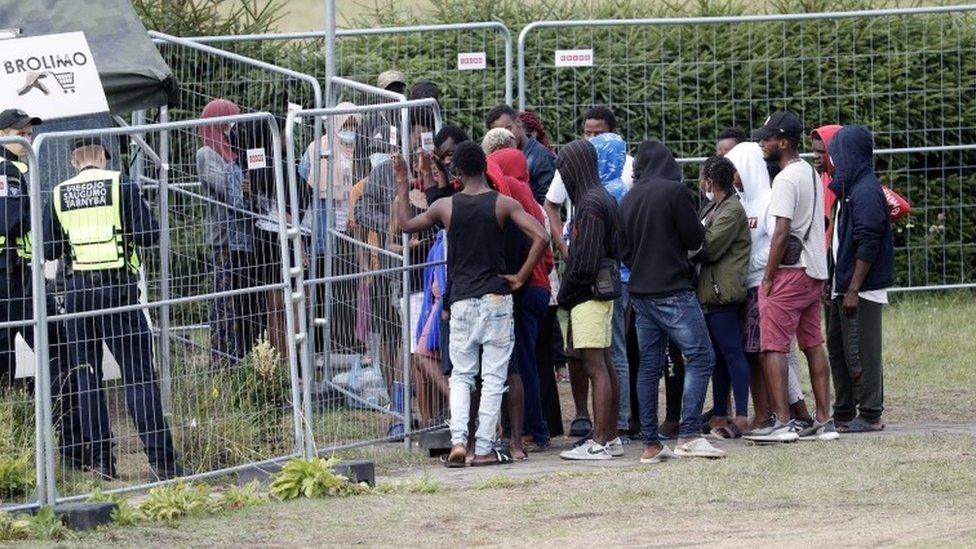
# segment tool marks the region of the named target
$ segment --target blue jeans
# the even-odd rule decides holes
[[[535,352],[540,330],[547,311],[550,294],[543,288],[526,286],[514,295],[515,344],[512,358],[516,361],[523,386],[524,400],[524,432],[532,436],[534,442],[541,444],[548,442],[550,437],[548,426],[542,410],[539,367],[535,359]]]
[[[487,455],[493,447],[508,370],[508,366],[514,344],[513,323],[513,298],[509,295],[488,294],[480,297],[462,300],[451,304],[450,356],[453,368],[449,381],[450,389],[450,426],[452,445],[467,444],[471,392],[476,389],[475,380],[480,371],[482,382],[477,431],[475,435],[475,452],[479,455]]]
[[[630,371],[627,353],[627,318],[626,314],[630,304],[630,299],[627,283],[622,283],[622,295],[614,301],[612,324],[612,334],[611,361],[617,373],[620,390],[620,397],[617,422],[617,428],[626,432],[629,428],[631,411],[630,392]]]
[[[727,416],[729,407],[728,398],[730,387],[735,401],[735,416],[748,416],[748,402],[751,371],[743,350],[742,335],[738,312],[731,310],[707,313],[705,317],[716,356],[713,383],[713,413],[718,416]]]
[[[631,295],[635,311],[638,338],[641,359],[638,374],[637,386],[642,440],[647,444],[658,444],[658,387],[664,364],[668,340],[672,341],[686,358],[686,362],[679,437],[692,438],[700,436],[702,407],[715,359],[703,313],[695,294],[691,291],[683,291],[660,298],[645,298]]]

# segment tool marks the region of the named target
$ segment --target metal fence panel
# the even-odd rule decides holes
[[[0,509],[13,510],[32,506],[48,501],[45,490],[47,470],[41,431],[42,419],[52,406],[50,395],[52,382],[48,375],[48,360],[42,360],[47,339],[43,324],[36,321],[44,316],[37,309],[45,304],[43,292],[35,292],[31,289],[45,283],[40,258],[35,252],[26,257],[17,251],[23,238],[2,244],[6,264],[0,296]],[[40,207],[37,158],[28,140],[18,137],[0,137],[0,147],[18,156],[15,166],[15,170],[24,174],[18,186],[12,179],[3,181],[4,215],[20,210],[25,206],[32,212]],[[14,220],[5,220],[4,226],[17,224]],[[56,364],[57,354],[51,354],[51,361]],[[28,224],[31,220],[23,219],[19,223]]]
[[[304,145],[294,140],[291,120],[317,117],[325,127],[354,132],[366,145],[357,149],[357,141],[323,140],[323,151],[333,169],[325,169],[323,201],[314,211],[313,227],[325,220],[326,227],[311,233],[309,278],[304,281],[311,337],[305,349],[307,374],[306,412],[311,418],[308,435],[317,453],[382,441],[408,439],[415,423],[422,428],[428,425],[412,421],[415,391],[422,393],[426,388],[415,384],[412,346],[422,284],[421,278],[429,245],[426,238],[406,239],[396,228],[391,209],[396,194],[389,153],[407,149],[416,160],[423,132],[435,132],[441,118],[435,101],[430,100],[385,102],[292,113],[286,132],[287,150],[300,152]],[[288,175],[293,187],[306,183],[296,169]],[[366,170],[354,176],[354,166],[365,162]],[[390,127],[400,125],[398,135],[391,135]],[[389,100],[381,95],[382,90],[374,90],[378,100]],[[359,87],[359,93],[370,93],[368,87]],[[342,87],[342,78],[334,83]]]
[[[141,489],[171,477],[202,477],[297,455],[301,449],[298,362],[292,349],[299,334],[293,308],[281,140],[272,114],[261,113],[128,128],[48,133],[35,140],[35,151],[53,151],[80,166],[99,163],[96,146],[71,151],[74,138],[99,136],[106,143],[141,133],[162,163],[148,162],[139,189],[134,182],[124,183],[116,195],[104,173],[51,167],[58,182],[90,173],[93,181],[43,191],[46,256],[63,260],[54,296],[59,309],[47,320],[60,331],[65,365],[58,371],[67,381],[59,396],[71,406],[46,428],[56,432],[48,457],[57,467],[53,481],[61,501],[82,498],[94,488],[109,490]],[[80,267],[79,245],[105,241],[86,235],[66,214],[75,206],[100,202],[121,204],[120,233],[122,268],[103,264],[93,271]],[[58,225],[75,228],[59,232]]]
[[[931,147],[935,149],[878,159],[882,181],[904,195],[917,207],[907,223],[898,227],[898,285],[911,288],[976,282],[966,263],[971,262],[972,202],[958,191],[967,183],[966,168],[976,162],[976,153],[967,149],[950,151],[937,148],[976,143],[976,128],[967,114],[976,109],[976,63],[971,63],[976,45],[976,5],[867,11],[635,20],[547,21],[532,23],[520,32],[518,50],[519,106],[539,113],[555,143],[565,143],[579,135],[584,111],[593,104],[612,106],[624,137],[636,145],[641,139],[660,139],[680,158],[712,154],[718,136],[726,127],[755,128],[774,111],[785,107],[799,114],[810,130],[823,123],[862,123],[875,133],[877,147],[897,149]],[[557,53],[580,49],[592,51],[579,53],[589,66],[557,66]]]
[[[422,80],[434,81],[440,88],[439,106],[444,116],[468,131],[481,131],[486,107],[513,102],[514,72],[512,62],[512,37],[507,27],[498,21],[454,24],[336,30],[336,74],[367,84],[376,84],[377,76],[383,71],[394,69],[402,71],[406,76],[408,87]],[[325,66],[326,32],[301,32],[251,35],[190,37],[194,41],[226,49],[311,74],[323,75]],[[463,65],[458,55],[482,53],[484,57],[483,69],[478,55],[466,56]]]

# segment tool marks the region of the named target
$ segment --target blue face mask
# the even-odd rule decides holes
[[[345,145],[351,145],[354,143],[356,136],[355,132],[348,130],[339,131],[337,135],[340,142]]]

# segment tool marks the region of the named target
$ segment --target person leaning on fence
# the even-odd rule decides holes
[[[97,313],[101,310],[139,305],[139,285],[140,255],[137,248],[155,245],[159,237],[159,225],[141,195],[137,185],[129,181],[119,172],[106,169],[108,154],[99,138],[77,138],[72,144],[71,162],[79,174],[54,186],[49,207],[44,212],[44,256],[49,260],[68,258],[72,271],[66,280],[65,309],[68,314],[96,312],[67,322],[66,333],[72,387],[76,394],[73,412],[80,422],[79,444],[67,461],[70,466],[95,472],[110,479],[116,476],[113,440],[105,398],[101,388],[102,344],[106,344],[121,368],[127,407],[138,432],[155,476],[161,480],[182,476],[186,473],[178,464],[170,430],[163,415],[161,397],[153,367],[152,334],[143,310]]]
[[[543,227],[515,201],[489,189],[486,180],[487,161],[482,150],[475,143],[465,142],[457,148],[453,160],[461,177],[463,189],[448,200],[439,200],[418,216],[411,218],[408,209],[408,186],[406,164],[400,155],[394,155],[398,197],[396,212],[401,230],[414,233],[442,224],[448,232],[448,296],[451,312],[450,350],[453,366],[450,382],[451,433],[453,446],[445,464],[450,467],[463,467],[466,461],[470,401],[477,374],[481,373],[482,385],[473,466],[492,465],[510,461],[511,457],[494,447],[501,401],[513,345],[513,301],[510,294],[524,285],[544,253],[546,240]],[[511,219],[532,242],[527,258],[516,275],[504,275],[503,227]]]

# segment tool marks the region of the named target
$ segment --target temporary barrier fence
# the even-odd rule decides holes
[[[976,64],[969,63],[976,39],[972,29],[976,4],[931,7],[840,12],[612,20],[537,21],[524,27],[519,34],[517,55],[520,110],[530,109],[539,112],[556,143],[564,143],[578,134],[583,112],[590,105],[610,105],[630,140],[646,135],[669,143],[678,156],[698,156],[711,148],[720,132],[729,127],[756,128],[776,108],[789,107],[807,121],[863,121],[876,132],[879,145],[887,147],[952,145],[974,142],[966,112],[973,108],[972,80],[976,75]]]
[[[468,23],[356,29],[336,29],[336,74],[359,82],[375,84],[380,73],[392,69],[403,71],[409,86],[421,81],[434,81],[442,91],[439,101],[441,112],[455,124],[472,131],[482,128],[485,107],[504,103],[511,104],[514,97],[513,42],[511,32],[501,22],[474,22]],[[326,32],[293,32],[244,35],[200,36],[186,38],[196,42],[213,45],[315,75],[323,75],[327,36]]]
[[[719,135],[728,127],[756,128],[774,111],[785,107],[799,114],[810,130],[822,123],[861,123],[873,130],[878,148],[925,151],[892,156],[878,165],[891,181],[917,208],[899,236],[899,287],[929,289],[976,282],[966,264],[973,228],[971,201],[955,187],[968,179],[964,167],[976,164],[974,151],[944,148],[976,142],[976,133],[967,114],[976,108],[972,82],[976,80],[976,65],[971,54],[976,48],[976,4],[931,7],[840,12],[617,20],[540,21],[525,26],[518,37],[519,108],[534,110],[542,117],[554,143],[565,143],[579,135],[583,114],[590,105],[609,105],[614,111],[622,134],[635,144],[645,137],[664,141],[678,157],[696,157],[713,151]]]
[[[895,243],[895,286],[888,291],[895,293],[976,288],[976,201],[969,191],[976,183],[976,144],[874,150],[875,170],[882,183],[908,199],[912,207],[910,215],[893,227]],[[688,185],[697,188],[697,167],[706,157],[677,158],[684,167]],[[810,159],[812,154],[802,154],[803,158]]]
[[[46,304],[44,292],[32,292],[32,288],[44,288],[45,280],[38,240],[27,239],[27,246],[33,246],[23,272],[7,271],[0,300],[0,309],[6,313],[0,320],[0,365],[0,464],[3,468],[4,485],[0,489],[0,509],[13,511],[51,502],[53,494],[47,489],[52,469],[43,452],[43,441],[46,435],[41,428],[49,420],[52,407],[47,351],[47,327],[44,321]],[[0,148],[7,148],[21,158],[18,169],[28,174],[16,191],[28,194],[32,226],[40,227],[42,202],[40,194],[37,155],[25,138],[0,136]],[[15,196],[15,192],[10,190],[15,181],[4,181],[4,196]],[[4,243],[9,253],[18,245],[14,242]],[[24,351],[25,346],[31,346],[36,352]]]
[[[39,300],[50,294],[58,304],[53,314],[41,313],[41,325],[52,326],[50,352],[61,360],[53,377],[61,382],[55,400],[65,404],[56,421],[48,413],[41,424],[44,460],[53,472],[44,479],[49,493],[60,501],[83,499],[95,485],[109,492],[137,490],[158,484],[174,472],[186,479],[206,478],[302,454],[301,414],[297,356],[291,350],[299,337],[289,279],[294,276],[288,252],[292,231],[288,222],[278,125],[270,113],[251,114],[113,129],[47,133],[35,139],[34,148],[87,163],[97,162],[90,150],[70,152],[70,143],[77,137],[126,138],[139,132],[158,145],[162,166],[149,165],[144,200],[133,182],[116,194],[100,173],[77,189],[39,190],[35,224],[35,250],[45,249],[48,257],[66,257],[68,244],[53,220],[66,218],[54,212],[54,199],[69,213],[74,203],[119,202],[123,234],[127,244],[121,253],[126,267],[61,275],[57,291],[36,293]],[[252,138],[248,147],[221,147],[216,137],[233,124]],[[195,162],[167,164],[169,144],[173,151],[197,149]],[[100,478],[93,466],[107,472],[111,460],[116,466],[111,480]],[[172,386],[169,410],[162,412],[165,382]],[[77,175],[66,170],[53,178],[62,182]],[[46,360],[47,349],[38,345],[38,360]],[[161,344],[165,332],[172,342],[168,349]],[[200,188],[189,188],[183,183],[200,181]],[[161,322],[171,314],[172,324]]]
[[[303,378],[314,381],[305,385],[307,450],[320,453],[385,440],[409,439],[412,427],[412,338],[410,319],[420,311],[411,307],[410,290],[419,291],[418,276],[427,265],[417,256],[424,242],[408,238],[397,231],[391,206],[395,192],[390,152],[419,150],[425,132],[432,135],[440,125],[440,113],[435,99],[408,101],[389,92],[335,77],[334,88],[346,87],[390,102],[290,112],[286,126],[290,188],[302,186],[293,151],[301,151],[294,138],[295,122],[318,117],[330,136],[344,128],[356,132],[355,142],[323,141],[324,154],[338,169],[323,173],[322,184],[312,186],[317,195],[312,213],[309,276],[301,285],[308,304],[311,337],[303,342]]]

